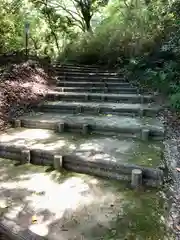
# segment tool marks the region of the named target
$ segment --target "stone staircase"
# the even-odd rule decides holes
[[[143,170],[143,183],[150,185],[154,185],[151,180],[155,181],[155,185],[159,184],[162,180],[162,172],[159,168],[162,163],[162,142],[164,135],[164,128],[162,124],[156,117],[161,108],[156,102],[155,96],[146,92],[140,92],[137,87],[124,80],[123,75],[114,71],[92,66],[56,65],[55,67],[57,78],[57,85],[52,88],[46,95],[46,100],[38,105],[31,114],[25,114],[18,119],[13,120],[14,129],[10,129],[1,137],[0,148],[1,157],[5,157],[16,160],[20,159],[21,163],[30,162],[36,164],[49,165],[59,169],[64,168],[67,170],[79,172],[116,179],[123,179],[130,180],[132,169],[137,168]]]
[[[123,76],[119,73],[93,66],[56,65],[55,67],[57,78],[57,84],[47,93],[45,101],[37,106],[31,113],[26,113],[18,119],[13,119],[13,128],[8,129],[0,138],[0,157],[16,160],[21,164],[28,163],[52,166],[59,171],[63,168],[65,170],[118,180],[126,180],[132,183],[132,171],[135,169],[141,169],[142,184],[149,186],[159,186],[163,180],[163,171],[161,170],[163,161],[163,146],[162,142],[165,133],[163,124],[156,117],[161,108],[156,102],[156,97],[151,93],[139,91],[137,87],[124,80]],[[16,224],[13,228],[12,223],[0,221],[0,233],[4,233],[5,239],[44,239],[37,236],[32,236],[32,232],[18,233]]]

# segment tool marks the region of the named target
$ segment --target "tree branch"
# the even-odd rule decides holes
[[[59,4],[58,5],[59,9],[60,8],[69,14],[73,20],[79,23],[81,25],[79,27],[84,31],[85,30],[84,27],[84,23],[83,23],[81,16],[80,16],[78,14],[71,10],[67,9],[67,8]],[[78,15],[78,17],[80,17],[81,18],[81,19],[77,19],[73,14],[76,13],[74,14]]]

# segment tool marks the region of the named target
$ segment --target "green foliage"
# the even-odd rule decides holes
[[[162,92],[168,95],[173,107],[179,107],[179,94],[180,64],[177,59],[180,59],[180,42],[179,13],[180,5],[178,0],[172,1],[124,0],[64,0],[60,1],[54,0],[2,0],[0,3],[1,10],[0,17],[1,26],[0,33],[0,53],[23,49],[25,44],[24,22],[28,20],[30,23],[29,48],[31,53],[39,55],[45,55],[63,61],[70,61],[90,64],[95,63],[104,64],[121,68],[123,66],[128,76],[138,79],[141,84]],[[156,58],[156,63],[151,57],[152,54]],[[164,57],[160,56],[164,50]],[[176,56],[175,60],[172,55]]]
[[[179,86],[179,91],[176,93],[171,95],[170,98],[170,102],[172,107],[176,109],[180,109],[180,88]]]
[[[82,57],[86,63],[90,55],[94,57],[94,62],[98,61],[99,63],[112,65],[121,63],[125,59],[147,54],[161,41],[168,26],[172,24],[174,15],[168,12],[169,5],[160,1],[149,3],[147,6],[146,2],[140,1],[135,1],[131,0],[130,2],[117,0],[115,1],[110,1],[104,10],[100,23],[96,27],[92,36],[87,41],[87,37],[86,33],[83,37],[85,40],[83,41],[81,37],[76,45],[72,47],[71,53],[67,53],[69,58],[74,58],[78,61],[82,62]],[[80,58],[76,58],[77,54]]]
[[[0,17],[1,26],[0,33],[1,33],[0,40],[0,53],[23,49],[25,44],[25,39],[24,24],[27,20],[30,24],[29,46],[30,52],[40,55],[49,55],[51,58],[56,57],[64,50],[66,45],[76,40],[78,35],[80,37],[82,32],[92,32],[92,19],[100,10],[106,6],[108,0],[64,0],[60,1],[54,0],[49,1],[43,0],[2,0],[0,3],[1,10]]]

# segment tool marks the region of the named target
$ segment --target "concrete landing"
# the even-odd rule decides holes
[[[146,117],[142,118],[138,117],[135,118],[118,116],[107,114],[109,115],[97,115],[97,116],[78,114],[61,114],[51,113],[35,112],[31,112],[33,113],[23,115],[25,116],[20,117],[23,127],[37,128],[52,129],[56,129],[56,124],[63,121],[71,126],[81,126],[81,128],[83,124],[88,124],[91,128],[92,131],[101,132],[105,135],[109,133],[108,132],[116,134],[126,134],[128,137],[128,133],[132,137],[140,134],[141,130],[145,128],[150,130],[150,134],[153,139],[160,138],[164,138],[164,126],[155,118],[150,118]]]
[[[146,166],[155,167],[159,165],[161,161],[161,151],[162,144],[158,142],[144,142],[138,141],[131,139],[122,139],[116,136],[109,137],[105,137],[93,134],[88,136],[83,137],[82,135],[76,134],[57,134],[53,131],[49,130],[37,129],[25,129],[21,128],[19,129],[8,129],[5,134],[1,134],[0,140],[0,144],[8,144],[9,146],[24,147],[32,149],[40,149],[52,152],[61,155],[67,155],[72,153],[76,155],[81,156],[88,161],[94,161],[98,160],[111,161],[117,163],[130,163],[137,164],[142,166]]]

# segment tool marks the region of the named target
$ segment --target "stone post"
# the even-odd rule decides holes
[[[100,114],[101,112],[101,108],[98,107],[97,110],[97,114]]]
[[[142,117],[144,116],[144,110],[145,109],[141,108],[139,110],[139,116]]]
[[[76,111],[76,113],[82,113],[82,107],[81,106],[77,106]]]
[[[56,130],[57,128],[57,132],[62,133],[65,131],[65,125],[62,121],[61,123],[57,123]]]
[[[88,101],[89,99],[89,97],[86,93],[85,97],[85,101]]]
[[[101,97],[101,101],[103,101],[104,103],[106,96],[102,95]]]
[[[19,163],[23,164],[30,163],[31,158],[30,154],[30,150],[26,149],[23,149],[21,152],[21,162]]]
[[[108,88],[106,86],[104,89],[104,93],[108,93]]]
[[[134,188],[138,188],[142,186],[142,170],[138,169],[134,169],[132,170],[131,181],[131,186]]]
[[[54,156],[53,165],[55,170],[60,171],[62,170],[63,166],[63,156],[57,155]]]
[[[140,102],[142,105],[144,102],[144,96],[141,94],[139,94]]]
[[[13,127],[16,128],[20,128],[21,126],[21,120],[19,119],[14,119],[13,122]]]
[[[147,141],[149,138],[150,130],[148,129],[142,129],[141,132],[141,140],[143,141]]]
[[[89,127],[88,124],[83,124],[82,129],[82,131],[83,135],[87,135],[88,133],[89,128],[88,130]]]

